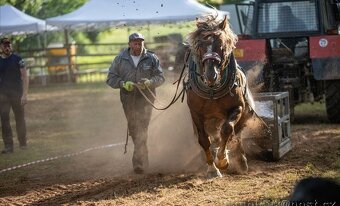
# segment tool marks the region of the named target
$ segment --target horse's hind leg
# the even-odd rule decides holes
[[[247,159],[246,159],[244,150],[242,146],[241,141],[239,137],[234,136],[230,142],[229,141],[228,148],[229,150],[228,155],[230,163],[230,168],[229,172],[240,174],[245,174],[248,172],[248,168]]]
[[[240,174],[244,174],[248,172],[248,167],[247,160],[240,136],[242,128],[244,127],[244,123],[249,117],[243,115],[241,119],[239,120],[238,124],[235,125],[234,129],[235,133],[232,137],[227,146],[229,151],[228,152],[229,161],[230,165],[230,172],[232,172]]]

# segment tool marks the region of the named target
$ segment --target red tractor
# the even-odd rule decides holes
[[[250,74],[256,75],[255,81],[258,85],[261,84],[261,92],[276,92],[287,91],[289,92],[291,111],[293,111],[295,105],[304,102],[308,102],[321,101],[325,99],[327,112],[329,120],[333,123],[340,123],[340,1],[336,0],[257,0],[248,4],[239,4],[235,6],[238,20],[240,33],[239,40],[235,54],[240,65]]]

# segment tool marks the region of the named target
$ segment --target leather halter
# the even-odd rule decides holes
[[[188,82],[189,86],[193,91],[194,93],[202,98],[207,99],[218,99],[228,94],[235,85],[236,75],[236,68],[237,68],[235,59],[233,53],[231,53],[229,59],[229,64],[225,67],[223,72],[221,81],[219,85],[211,87],[205,85],[203,81],[199,72],[199,66],[200,65],[195,62],[197,61],[194,56],[190,55],[189,60],[189,78]]]

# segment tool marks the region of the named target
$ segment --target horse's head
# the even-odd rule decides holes
[[[226,15],[223,20],[217,20],[217,16],[208,15],[203,17],[203,19],[197,19],[197,29],[193,32],[189,34],[189,41],[191,49],[193,52],[197,62],[200,68],[199,72],[203,81],[207,86],[212,87],[219,84],[225,67],[228,63],[228,58],[230,54],[235,47],[237,41],[237,37],[232,31],[229,26]]]

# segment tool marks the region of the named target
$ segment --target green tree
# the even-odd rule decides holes
[[[0,0],[0,5],[9,4],[13,6],[19,10],[29,15],[40,19],[44,19],[65,14],[77,9],[89,0],[71,0],[73,1],[67,0]],[[37,38],[31,35],[29,36],[17,36],[12,38],[16,41],[20,43],[20,48],[34,48],[37,44],[35,40]],[[53,34],[49,34],[47,42],[53,41],[59,41],[63,39],[63,32],[57,32],[59,33],[54,32]],[[74,36],[82,38],[81,42],[88,41],[86,36],[82,35],[76,35]]]
[[[87,2],[89,0],[71,0],[73,1],[67,0],[44,0],[40,10],[38,11],[37,15],[38,17],[43,19],[47,18],[61,15],[69,13],[75,10]]]
[[[0,5],[9,4],[15,7],[19,10],[29,15],[36,16],[36,15],[39,11],[40,10],[44,0],[36,0],[32,1],[22,0],[0,0]]]
[[[68,13],[78,8],[88,1],[89,0],[71,0],[73,1],[67,0],[0,0],[0,5],[9,4],[15,7],[21,11],[29,15],[42,19],[44,19]]]

